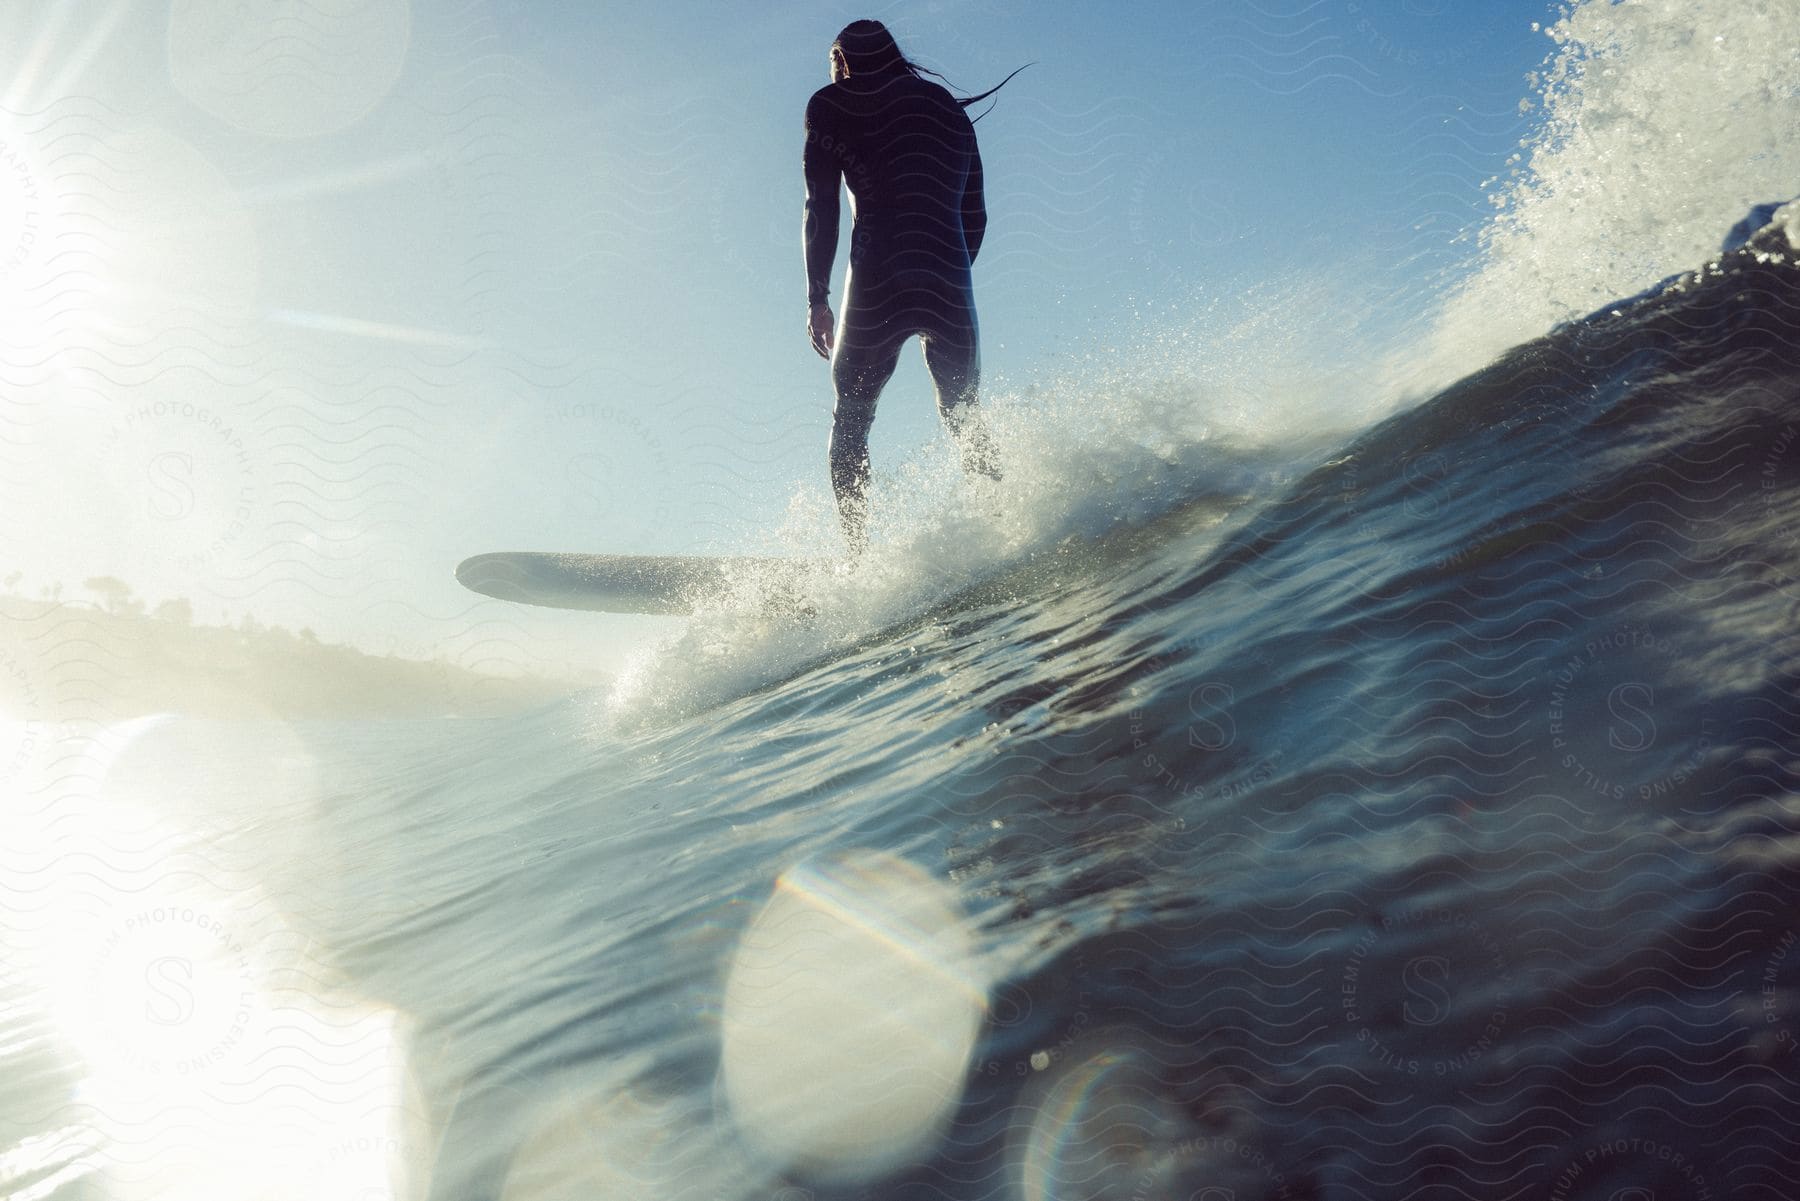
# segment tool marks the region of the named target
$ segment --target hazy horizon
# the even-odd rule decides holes
[[[807,345],[798,231],[800,115],[837,27],[866,11],[819,4],[741,19],[662,8],[625,13],[572,4],[421,6],[390,0],[256,16],[183,1],[161,9],[118,1],[76,20],[72,6],[23,4],[0,16],[9,83],[0,102],[0,240],[12,246],[0,283],[13,343],[2,363],[5,501],[17,522],[5,548],[26,592],[112,574],[153,602],[173,597],[371,648],[414,642],[503,657],[523,668],[569,663],[615,671],[677,623],[524,609],[467,594],[451,576],[460,558],[501,548],[651,553],[836,553],[823,456],[831,406],[825,370]],[[1135,437],[1145,396],[1224,429],[1350,428],[1395,399],[1374,368],[1385,349],[1409,344],[1474,258],[1478,231],[1540,113],[1528,75],[1551,51],[1549,5],[1521,0],[1472,11],[1394,1],[1200,12],[1182,5],[1031,10],[1000,0],[966,5],[892,4],[876,10],[910,53],[973,92],[1029,61],[978,125],[989,185],[990,235],[976,268],[988,404],[1087,411],[1104,437]],[[872,442],[878,479],[892,496],[919,490],[944,452],[919,356],[909,351],[883,399]]]

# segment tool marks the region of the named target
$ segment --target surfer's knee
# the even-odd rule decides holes
[[[865,454],[869,435],[875,415],[879,386],[870,387],[866,379],[853,378],[840,382],[834,403],[831,439],[831,450],[834,460],[845,454]]]
[[[937,338],[925,343],[925,361],[935,387],[939,409],[946,420],[953,420],[957,411],[976,402],[979,390],[979,363],[974,348],[945,343]]]
[[[873,400],[840,394],[834,412],[828,451],[829,465],[833,487],[841,496],[846,489],[859,490],[864,487],[869,471],[869,440],[875,408]]]

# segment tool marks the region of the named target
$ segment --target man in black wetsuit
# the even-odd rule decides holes
[[[866,493],[870,471],[868,439],[878,397],[894,370],[903,341],[920,334],[942,417],[961,445],[964,468],[998,478],[991,443],[976,407],[979,376],[978,334],[970,271],[987,227],[981,162],[967,103],[921,75],[878,21],[857,21],[841,31],[831,50],[832,83],[813,94],[806,109],[804,253],[809,289],[809,329],[814,349],[830,360],[836,401],[828,461],[842,525],[853,554],[865,546]],[[828,282],[839,238],[839,179],[849,185],[854,219],[842,317],[834,341]]]

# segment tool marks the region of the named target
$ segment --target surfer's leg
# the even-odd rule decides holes
[[[927,333],[923,340],[924,359],[934,383],[940,416],[959,444],[964,471],[1000,479],[998,460],[990,434],[978,406],[980,365],[978,333],[972,304],[963,304],[945,328]]]
[[[840,344],[832,364],[835,402],[829,452],[830,473],[844,534],[853,554],[859,554],[866,544],[866,494],[871,470],[868,446],[869,435],[879,395],[897,366],[899,343],[876,349]]]

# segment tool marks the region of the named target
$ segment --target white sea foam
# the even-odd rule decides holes
[[[681,714],[748,691],[823,655],[841,654],[874,632],[1069,539],[1094,540],[1116,526],[1138,523],[1197,493],[1244,494],[1279,469],[1276,453],[1234,449],[1219,429],[1197,422],[1192,381],[1165,380],[1160,388],[1117,383],[1109,391],[1087,390],[1072,383],[1026,395],[998,396],[983,409],[1003,456],[1004,481],[965,477],[947,435],[877,474],[871,492],[871,546],[852,569],[842,561],[834,504],[825,489],[811,485],[795,491],[776,549],[797,559],[825,557],[823,565],[796,573],[751,571],[734,581],[727,595],[711,599],[678,636],[641,656],[617,679],[613,699],[615,709]],[[809,612],[764,614],[766,596],[791,595]]]
[[[1001,488],[964,481],[950,448],[940,443],[876,474],[874,546],[855,572],[817,572],[800,587],[813,613],[807,620],[747,618],[769,580],[753,578],[623,675],[614,706],[690,712],[775,678],[1064,539],[1100,539],[1114,525],[1142,522],[1195,495],[1255,493],[1393,408],[1424,398],[1507,348],[1715,255],[1723,233],[1754,204],[1800,192],[1800,7],[1791,1],[1580,0],[1547,31],[1553,45],[1543,69],[1521,84],[1541,119],[1523,145],[1513,173],[1492,181],[1495,215],[1476,233],[1479,258],[1427,317],[1429,335],[1384,308],[1349,263],[1302,279],[1269,280],[1181,313],[1134,313],[1116,350],[1092,352],[1077,370],[985,402],[1008,472]],[[776,550],[798,557],[837,554],[836,512],[823,488],[797,492]]]
[[[748,570],[667,643],[640,653],[615,680],[609,708],[628,723],[648,717],[678,717],[739,696],[819,659],[847,653],[877,631],[1033,560],[1033,588],[1043,587],[1035,562],[1065,567],[1114,531],[1138,526],[1185,504],[1210,499],[1209,513],[1271,489],[1337,445],[1369,414],[1353,410],[1357,391],[1321,365],[1305,314],[1321,306],[1301,304],[1290,286],[1258,292],[1228,314],[1212,310],[1177,324],[1146,325],[1139,340],[1093,356],[1058,377],[985,398],[981,409],[1001,453],[1002,481],[964,475],[951,438],[944,434],[898,463],[877,463],[871,495],[871,545],[853,569],[844,564],[834,502],[822,484],[798,488],[772,547],[749,548],[828,563],[795,573]],[[805,615],[780,602],[765,616],[769,596],[797,599]]]
[[[1721,237],[1754,204],[1800,193],[1800,7],[1791,0],[1580,0],[1546,31],[1555,45],[1543,68],[1530,79],[1541,120],[1523,145],[1512,175],[1495,181],[1491,198],[1497,211],[1480,236],[1478,269],[1453,290],[1438,316],[1430,356],[1438,382],[1479,366],[1501,350],[1706,260],[1718,250]]]

